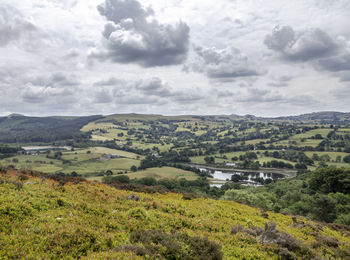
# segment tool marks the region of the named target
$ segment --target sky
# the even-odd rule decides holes
[[[200,115],[217,114],[230,114],[266,116],[294,115],[319,111],[350,111],[350,0],[215,0],[142,0],[1,0],[0,7],[0,116],[16,113],[36,116],[59,115],[81,115],[125,113],[139,113],[171,115],[192,114]]]

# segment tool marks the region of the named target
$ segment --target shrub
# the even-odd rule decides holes
[[[140,179],[137,181],[141,184],[148,186],[152,186],[157,185],[157,180],[153,177],[145,177]]]
[[[148,186],[140,184],[130,183],[121,183],[116,182],[112,183],[106,183],[109,185],[117,189],[126,190],[137,192],[152,193],[157,193],[164,194],[169,191],[165,188],[160,186]]]
[[[260,243],[265,244],[276,243],[279,247],[283,248],[287,248],[289,250],[295,250],[299,248],[299,243],[294,237],[287,233],[281,232],[276,229],[276,223],[272,221],[270,222],[265,224],[265,229],[262,233],[259,238]]]
[[[218,260],[222,259],[223,255],[221,251],[221,246],[211,241],[206,238],[195,237],[191,237],[186,234],[181,234],[173,233],[169,234],[157,230],[147,231],[138,230],[131,233],[130,238],[130,242],[135,243],[142,243],[146,250],[146,252],[150,252],[153,257],[160,256],[166,259],[187,259]]]
[[[242,231],[243,230],[243,226],[241,225],[236,225],[232,227],[231,228],[231,234],[236,234]]]
[[[21,175],[18,175],[19,180],[24,181],[29,179],[29,177],[23,174],[19,174]]]
[[[107,184],[116,183],[130,183],[130,178],[128,176],[124,175],[117,175],[119,176],[115,176],[111,177],[109,176],[103,178],[103,182]]]
[[[182,199],[185,200],[191,200],[197,198],[201,197],[200,196],[196,194],[192,193],[184,193]]]
[[[321,247],[321,246],[325,245],[329,247],[337,247],[339,246],[339,242],[337,238],[324,236],[319,234],[318,234],[316,238],[316,241],[311,245],[315,248]]]
[[[262,234],[264,230],[262,228],[258,227],[251,227],[246,229],[245,228],[244,232],[252,236],[256,236],[255,237],[260,235]]]
[[[124,245],[117,248],[116,247],[116,251],[130,251],[134,253],[139,256],[146,256],[146,255],[150,256],[153,254],[150,251],[140,246],[134,245]]]

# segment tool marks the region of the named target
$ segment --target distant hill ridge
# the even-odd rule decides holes
[[[142,117],[155,119],[162,118],[166,118],[173,119],[185,117],[189,117],[218,118],[218,117],[225,118],[247,119],[254,120],[284,120],[291,121],[289,120],[298,121],[313,121],[332,120],[339,121],[350,120],[350,112],[326,111],[322,111],[316,112],[302,114],[298,115],[288,116],[266,117],[262,117],[249,114],[243,115],[232,114],[230,115],[189,115],[175,115],[169,116],[158,114],[140,114],[136,113],[114,114],[104,116],[100,115],[96,117],[110,117],[115,116],[124,117],[137,118]],[[56,116],[36,117],[21,115],[23,114],[14,113],[4,117],[0,117],[0,119],[11,118],[25,118],[29,119],[42,118],[70,119],[83,118],[88,118],[81,116]],[[96,115],[88,116],[89,117],[93,117]]]
[[[248,115],[242,116],[233,114],[231,115],[189,115],[167,116],[152,114],[137,114],[133,113],[127,114],[116,114],[104,116],[100,115],[84,116],[59,116],[37,117],[26,116],[19,114],[11,114],[4,117],[0,117],[0,142],[10,143],[29,142],[51,142],[61,140],[72,139],[74,136],[86,134],[79,131],[83,126],[94,121],[101,122],[105,121],[132,120],[145,120],[149,121],[158,120],[192,120],[197,119],[213,121],[244,121],[269,122],[291,122],[306,123],[310,122],[319,123],[339,124],[343,123],[347,124],[350,123],[350,112],[343,112],[325,111],[293,116],[269,117],[259,117],[252,115]]]

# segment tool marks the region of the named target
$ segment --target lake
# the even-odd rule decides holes
[[[266,181],[264,180],[270,179],[272,180],[285,178],[286,176],[282,174],[278,173],[253,172],[249,172],[229,171],[215,170],[204,168],[198,168],[202,171],[207,171],[218,181],[212,181],[211,187],[212,186],[221,187],[223,183],[227,181],[227,180],[231,180],[231,176],[236,175],[237,175],[238,179],[247,184],[252,184],[255,186],[261,186],[261,182],[257,181],[258,179]]]

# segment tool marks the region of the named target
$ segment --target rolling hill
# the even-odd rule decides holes
[[[104,123],[125,122],[129,120],[148,121],[162,120],[179,121],[189,120],[194,121],[198,120],[210,122],[229,121],[282,122],[281,121],[304,123],[326,123],[333,124],[350,122],[350,113],[334,112],[317,112],[315,113],[305,114],[297,116],[290,116],[270,118],[271,117],[258,117],[251,115],[240,116],[238,115],[216,115],[208,116],[191,115],[169,116],[156,115],[136,114],[117,114],[105,116],[97,115],[82,117],[77,116],[75,117],[29,117],[17,114],[12,114],[6,117],[0,117],[0,142],[9,143],[22,143],[43,142],[47,143],[59,140],[65,140],[73,138],[73,136],[84,134],[79,130],[91,122],[99,124]]]

